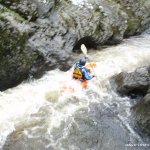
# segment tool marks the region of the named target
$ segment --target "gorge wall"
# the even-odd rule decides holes
[[[29,75],[36,77],[44,73],[44,71],[56,68],[63,70],[69,69],[73,63],[73,57],[72,59],[73,52],[80,48],[81,43],[83,43],[88,47],[100,46],[104,44],[116,44],[121,42],[123,38],[133,35],[140,34],[143,30],[147,28],[150,22],[150,0],[93,0],[84,1],[79,4],[73,0],[44,0],[46,1],[38,0],[0,0],[0,90],[4,90],[18,84],[29,77]]]

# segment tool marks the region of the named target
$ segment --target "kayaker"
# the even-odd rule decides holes
[[[90,75],[90,69],[88,69],[85,67],[86,63],[87,57],[84,57],[78,61],[75,65],[73,73],[73,77],[74,79],[78,79],[82,82],[83,82],[87,80],[91,80],[94,76],[95,78],[95,75]]]

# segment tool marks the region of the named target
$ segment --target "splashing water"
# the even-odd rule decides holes
[[[122,98],[112,91],[109,85],[109,78],[115,74],[125,71],[130,72],[140,66],[150,64],[150,37],[147,33],[143,35],[126,40],[120,45],[107,48],[100,51],[95,51],[89,50],[89,54],[91,61],[96,62],[97,66],[94,70],[97,76],[98,77],[90,81],[87,89],[83,90],[79,82],[72,80],[71,75],[72,69],[67,72],[62,72],[59,70],[48,71],[41,79],[23,83],[16,87],[0,93],[0,149],[12,149],[10,150],[25,149],[38,149],[42,150],[47,149],[58,150],[67,150],[65,149],[74,150],[99,150],[100,148],[105,149],[126,149],[125,145],[129,142],[143,142],[140,136],[133,129],[129,122],[130,118],[130,99],[126,97]]]

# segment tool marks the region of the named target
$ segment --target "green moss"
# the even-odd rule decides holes
[[[104,25],[100,22],[95,31],[95,34],[98,35],[103,32],[104,32],[104,28],[103,27]]]
[[[6,20],[4,16],[3,15],[2,16],[0,12],[0,21],[1,21],[5,22]]]
[[[27,21],[17,13],[5,7],[1,7],[3,8],[0,8],[0,15],[2,18],[5,13],[9,13],[12,14],[17,21],[22,22],[20,23]]]
[[[0,0],[0,3],[6,5],[10,5],[15,2],[18,2],[19,4],[20,0]]]
[[[27,38],[28,34],[20,31],[17,29],[13,27],[9,24],[8,20],[7,20],[1,16],[0,15],[0,20],[2,21],[4,25],[3,28],[0,28],[0,59],[1,59],[8,55],[13,55],[13,51],[15,52],[20,51],[21,46],[23,48],[24,45]]]
[[[4,6],[13,12],[16,12],[17,14],[26,20],[35,21],[37,19],[38,15],[37,8],[35,4],[29,1],[28,0],[26,4],[26,1],[24,4],[23,0],[6,0],[8,1],[2,0],[2,2],[1,2],[3,5]],[[18,18],[18,16],[15,17],[17,18],[20,19],[20,17]],[[20,6],[24,6],[25,7],[20,7]]]
[[[115,3],[119,3],[118,4],[122,2],[119,0],[111,0],[115,2]]]
[[[140,23],[142,19],[141,17],[134,15],[136,14],[132,11],[134,10],[129,9],[127,9],[125,10],[128,15],[128,23],[127,32],[129,32],[133,30],[138,30],[136,29],[140,28],[141,23]]]
[[[94,7],[94,11],[97,12],[101,12],[101,9],[100,11],[99,5],[97,5]]]
[[[68,28],[76,27],[75,26],[76,23],[74,19],[71,19],[66,16],[62,11],[60,14],[60,15],[64,21]]]
[[[21,23],[26,21],[16,13],[4,7],[1,7],[0,10],[0,22],[1,20],[2,24],[4,24],[3,28],[0,28],[0,59],[4,58],[6,56],[11,54],[11,51],[17,51],[17,46],[23,46],[25,42],[27,34],[19,31],[19,30],[12,26],[10,24],[9,20],[7,20],[6,16],[5,18],[6,14],[6,13],[10,13],[14,18],[17,21]]]

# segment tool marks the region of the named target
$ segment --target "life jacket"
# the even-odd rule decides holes
[[[76,68],[75,70],[74,68],[73,74],[73,78],[78,79],[82,79],[83,77],[83,75],[81,71],[81,68]]]

